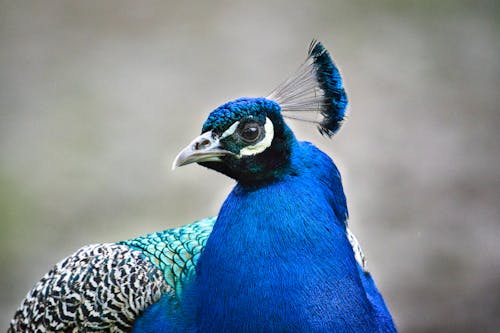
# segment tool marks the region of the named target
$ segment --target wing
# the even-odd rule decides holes
[[[132,325],[135,318],[149,305],[155,302],[172,289],[165,282],[161,271],[138,251],[132,251],[126,245],[108,244],[96,244],[83,247],[59,263],[40,280],[28,294],[14,316],[8,332],[126,332]]]
[[[195,268],[202,250],[203,249],[215,223],[216,217],[203,219],[189,225],[180,228],[163,231],[119,243],[141,252],[153,263],[153,265],[163,272],[164,279],[169,287],[173,290],[176,297],[179,297],[186,282],[190,281],[195,273]]]
[[[144,310],[165,296],[176,297],[182,291],[182,287],[194,274],[196,263],[215,222],[215,218],[208,218],[183,227],[151,234],[127,241],[116,243],[88,245],[82,248],[59,263],[38,282],[28,294],[15,314],[8,332],[12,333],[16,332],[129,332],[134,322]]]

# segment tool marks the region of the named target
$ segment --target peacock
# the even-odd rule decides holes
[[[392,317],[365,264],[365,258],[355,237],[347,227],[348,211],[340,174],[332,159],[310,143],[297,140],[284,119],[295,119],[316,124],[321,134],[331,138],[343,123],[348,102],[339,71],[322,43],[312,40],[306,60],[290,78],[282,83],[266,97],[244,97],[225,103],[211,112],[202,126],[201,134],[176,156],[173,168],[195,163],[235,179],[236,184],[222,205],[217,216],[204,219],[182,227],[158,232],[125,241],[85,246],[60,262],[41,279],[25,297],[10,324],[9,332],[131,332],[135,333],[194,332],[396,332]]]

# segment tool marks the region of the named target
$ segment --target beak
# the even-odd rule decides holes
[[[235,155],[235,154],[227,150],[221,149],[220,146],[219,139],[213,136],[211,131],[204,133],[195,139],[177,155],[172,166],[172,170],[178,167],[196,162],[221,162],[220,156]]]

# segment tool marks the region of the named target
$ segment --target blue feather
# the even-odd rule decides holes
[[[223,132],[232,124],[243,117],[251,116],[252,117],[260,117],[264,116],[261,110],[266,109],[275,114],[279,114],[281,109],[279,105],[275,102],[264,98],[259,98],[243,97],[223,104],[212,111],[202,127],[202,132],[206,132],[210,129],[219,134]]]
[[[347,97],[342,82],[340,72],[334,64],[328,52],[320,42],[313,40],[310,46],[309,54],[314,60],[315,74],[320,87],[324,93],[325,102],[321,109],[321,113],[324,117],[319,127],[321,133],[331,137],[340,127],[345,115],[345,111],[348,103]]]
[[[293,149],[293,166],[299,174],[286,177],[281,181],[256,189],[237,185],[222,207],[212,233],[200,258],[192,300],[186,298],[183,302],[197,303],[196,327],[201,331],[214,332],[256,332],[279,331],[299,332],[314,331],[343,332],[377,332],[379,324],[376,313],[377,309],[367,298],[350,245],[345,235],[345,220],[347,211],[344,200],[334,200],[339,193],[343,194],[341,183],[334,165],[329,158],[310,145],[295,143]]]
[[[321,134],[331,137],[338,131],[343,122],[348,102],[347,96],[343,86],[342,79],[339,71],[333,62],[328,52],[320,42],[313,40],[310,45],[307,59],[299,68],[295,74],[275,88],[267,98],[275,101],[281,106],[283,117],[316,123]],[[320,115],[322,119],[317,119],[316,114]]]

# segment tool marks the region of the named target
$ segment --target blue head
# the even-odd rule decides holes
[[[320,43],[313,41],[310,48],[308,58],[295,75],[280,85],[266,98],[241,98],[221,105],[211,113],[203,125],[201,134],[177,156],[173,166],[179,166],[195,162],[225,174],[243,184],[251,184],[255,185],[272,182],[288,174],[296,172],[291,168],[290,160],[296,140],[292,132],[284,121],[284,117],[317,123],[321,133],[330,136],[338,130],[344,117],[347,100],[339,72],[333,63],[328,53]],[[306,118],[297,117],[294,112],[306,111]],[[321,121],[315,120],[318,113],[323,117]]]
[[[276,102],[263,98],[241,98],[222,105],[211,113],[202,128],[202,135],[195,141],[194,146],[204,150],[203,145],[209,145],[212,152],[196,162],[225,174],[237,180],[241,183],[255,183],[270,182],[281,177],[289,172],[289,163],[292,146],[295,141],[294,135],[285,123],[281,114],[281,108]]]

